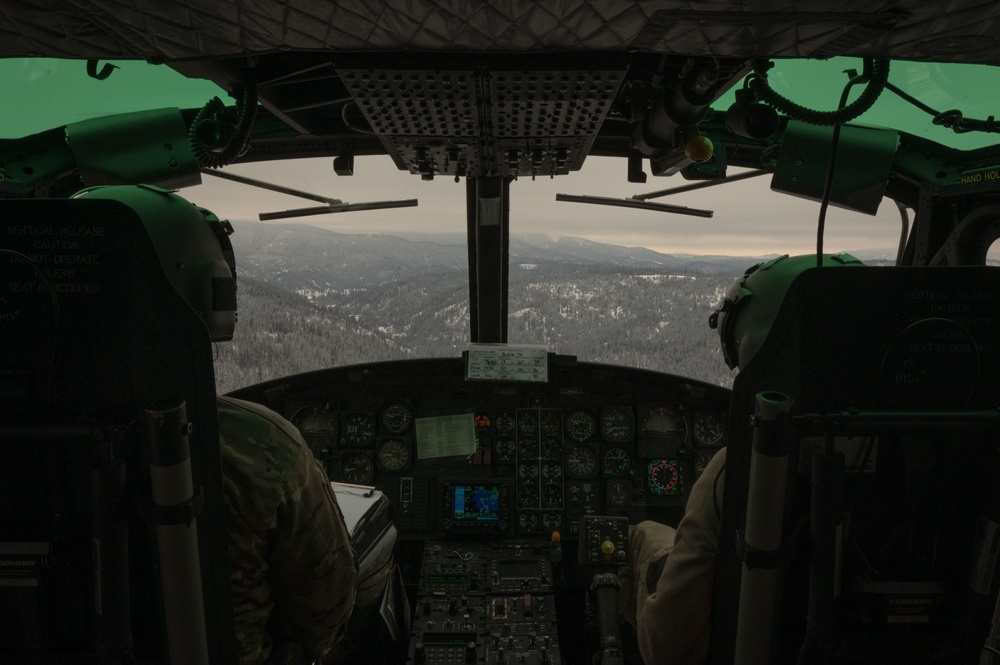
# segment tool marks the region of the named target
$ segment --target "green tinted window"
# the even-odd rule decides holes
[[[214,96],[228,100],[226,93],[209,81],[188,79],[165,65],[151,65],[141,61],[123,61],[110,63],[117,67],[106,80],[98,80],[87,75],[86,61],[35,58],[0,60],[0,77],[4,92],[0,99],[0,138],[18,138],[85,119],[141,110],[171,107],[184,108],[199,108]],[[98,64],[99,71],[105,66],[103,61]]]
[[[966,118],[985,120],[994,115],[1000,116],[1000,68],[986,65],[965,65],[893,61],[890,66],[889,82],[936,111],[959,110]],[[850,79],[845,70],[863,70],[863,61],[859,58],[834,58],[826,61],[808,60],[778,60],[768,75],[768,82],[775,91],[789,100],[810,109],[824,111],[836,111],[844,88]],[[977,132],[959,134],[947,128],[934,125],[932,116],[887,89],[882,94],[871,109],[853,122],[893,128],[962,150],[979,148],[1000,143],[1000,134]],[[716,106],[724,110],[734,100],[734,91],[730,91]],[[848,103],[856,99],[865,87],[858,84],[852,90]]]
[[[86,61],[37,58],[0,60],[0,76],[5,94],[0,99],[0,138],[16,138],[88,118],[162,107],[198,108],[214,96],[229,100],[224,91],[209,81],[187,79],[166,65],[152,65],[139,61],[114,61],[117,68],[103,81],[87,76]],[[965,117],[982,120],[1000,112],[1000,68],[984,65],[959,65],[897,61],[891,64],[890,82],[937,111],[959,110]],[[835,58],[828,60],[778,60],[769,75],[769,83],[780,94],[799,105],[818,110],[835,110],[848,77],[843,71],[862,68],[861,58]],[[886,89],[873,108],[854,122],[892,127],[963,150],[979,148],[1000,142],[1000,135],[978,132],[960,134],[933,124],[931,116]],[[733,99],[733,90],[715,105],[725,110]],[[855,86],[851,101],[861,93],[862,86]]]

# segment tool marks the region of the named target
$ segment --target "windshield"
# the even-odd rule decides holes
[[[216,369],[220,393],[271,378],[324,367],[402,358],[458,356],[469,344],[469,300],[465,184],[441,177],[428,182],[398,169],[388,157],[359,157],[351,177],[335,177],[328,158],[235,164],[226,171],[353,203],[417,198],[419,207],[367,211],[262,223],[258,214],[303,207],[302,200],[205,175],[203,184],[185,189],[184,197],[232,221],[239,274],[240,317],[236,341],[220,346]],[[659,370],[729,386],[733,375],[722,362],[718,338],[706,323],[728,285],[748,267],[770,256],[815,252],[818,203],[770,191],[768,176],[668,197],[665,202],[713,212],[712,219],[556,201],[556,193],[583,194],[622,198],[684,184],[676,179],[653,179],[643,184],[627,182],[624,159],[589,157],[580,171],[553,179],[520,179],[511,184],[509,343],[540,344],[551,350],[589,360]],[[231,103],[225,91],[209,81],[187,78],[166,66],[129,61],[96,64],[95,74],[110,73],[103,81],[88,75],[85,61],[26,59],[0,61],[7,92],[0,103],[3,137],[14,138],[104,115],[167,107],[198,109],[216,95]],[[893,62],[889,81],[930,109],[986,120],[1000,104],[1000,69],[986,66]],[[892,264],[901,236],[901,212],[886,198],[874,217],[831,207],[825,233],[826,251],[851,253],[872,264]],[[858,59],[837,58],[826,61],[779,61],[769,75],[771,87],[797,103],[818,110],[835,110],[848,76],[841,72],[862,66]],[[958,133],[933,122],[933,115],[887,90],[858,123],[888,126],[962,150],[995,144],[995,135],[983,132]],[[723,110],[734,100],[733,89],[714,105]]]

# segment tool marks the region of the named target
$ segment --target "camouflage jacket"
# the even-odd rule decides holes
[[[269,656],[274,638],[301,644],[308,659],[326,653],[340,637],[354,605],[356,567],[344,521],[327,476],[294,426],[279,415],[259,405],[227,397],[219,397],[218,408],[234,609],[241,664],[260,664]]]

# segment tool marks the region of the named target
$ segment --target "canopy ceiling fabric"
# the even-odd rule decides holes
[[[640,51],[729,57],[827,57],[835,54],[1000,64],[1000,16],[994,0],[901,0],[876,4],[865,0],[769,1],[683,2],[612,0],[565,0],[561,1],[493,0],[486,2],[403,0],[333,2],[313,0],[0,0],[0,57],[46,56],[51,57],[137,59],[169,62],[233,57],[288,51],[439,51],[476,52]]]

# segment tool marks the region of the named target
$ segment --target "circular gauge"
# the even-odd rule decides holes
[[[724,438],[726,431],[726,426],[722,416],[720,414],[709,412],[699,412],[694,415],[693,420],[693,429],[695,438],[699,444],[709,446],[718,445]]]
[[[593,475],[597,468],[598,459],[596,453],[591,447],[584,445],[575,445],[567,452],[566,463],[567,473],[573,477],[580,478],[589,477]]]
[[[518,441],[518,456],[523,459],[537,459],[539,452],[539,443],[534,436],[523,436]]]
[[[603,468],[605,473],[612,476],[620,476],[627,475],[631,472],[632,466],[632,458],[629,452],[622,448],[618,447],[609,448],[604,454],[603,459]]]
[[[523,512],[519,514],[518,521],[521,528],[528,529],[532,529],[537,527],[539,519],[538,514],[533,512]]]
[[[343,421],[342,425],[341,440],[342,445],[346,447],[361,447],[370,445],[374,442],[375,428],[375,422],[374,418],[371,414],[363,413],[354,413],[346,416]]]
[[[523,482],[532,482],[537,479],[539,471],[537,465],[533,463],[525,462],[518,465],[518,478]]]
[[[563,505],[563,494],[561,485],[555,484],[547,484],[543,487],[541,504],[543,508],[550,509],[560,509]]]
[[[528,411],[521,411],[518,413],[517,422],[518,429],[521,433],[528,434],[532,434],[537,432],[539,424],[538,418],[535,413]]]
[[[681,493],[680,471],[678,462],[670,460],[653,459],[648,464],[648,486],[651,493],[659,495],[675,495]]]
[[[518,507],[530,509],[538,507],[538,490],[532,485],[520,485],[518,489]]]
[[[551,410],[543,413],[541,420],[541,428],[543,433],[552,436],[558,435],[562,428],[561,416],[560,412]]]
[[[588,440],[593,436],[596,430],[596,419],[590,412],[582,410],[576,410],[571,412],[566,416],[565,423],[565,430],[566,434],[570,439],[580,442]]]
[[[543,524],[545,528],[552,530],[561,528],[562,524],[562,515],[559,513],[544,513],[542,517]]]
[[[562,467],[557,463],[547,462],[542,465],[541,474],[545,481],[551,483],[559,483],[562,477]]]
[[[682,416],[676,409],[666,406],[656,406],[645,412],[641,420],[641,433],[649,441],[677,446],[684,442],[686,434],[686,425]]]
[[[292,416],[291,421],[300,432],[314,454],[318,458],[328,457],[333,451],[332,445],[335,440],[336,428],[335,419],[328,406],[311,405],[301,408]]]
[[[600,419],[601,434],[604,440],[613,443],[624,443],[632,440],[634,432],[634,420],[630,409],[622,408],[608,408],[603,411]]]
[[[335,430],[335,425],[333,415],[327,406],[312,405],[301,408],[292,416],[291,421],[304,437],[326,437],[332,435]]]
[[[413,412],[409,405],[402,402],[391,402],[382,410],[381,417],[381,425],[384,432],[394,435],[398,435],[407,431],[411,426],[413,422]]]
[[[513,440],[508,438],[501,438],[496,441],[494,445],[494,451],[498,460],[502,462],[509,462],[515,459],[516,446]]]
[[[503,434],[509,434],[513,432],[515,428],[515,418],[506,412],[498,415],[495,421],[495,426],[498,433]]]
[[[716,450],[695,450],[695,465],[696,471],[699,475],[704,472],[711,460],[718,451]]]
[[[370,484],[374,478],[374,463],[370,454],[361,452],[351,452],[344,455],[341,460],[341,476],[343,481],[356,484]]]
[[[559,440],[554,437],[546,437],[541,441],[540,452],[540,456],[544,459],[559,459],[561,456],[562,446]]]
[[[406,467],[410,460],[410,452],[408,446],[402,441],[398,439],[389,439],[382,443],[377,454],[377,462],[380,469],[389,472],[396,472],[400,471]]]
[[[621,479],[616,480],[608,480],[606,487],[606,503],[609,506],[622,507],[628,507],[631,503],[632,488],[630,480]]]

